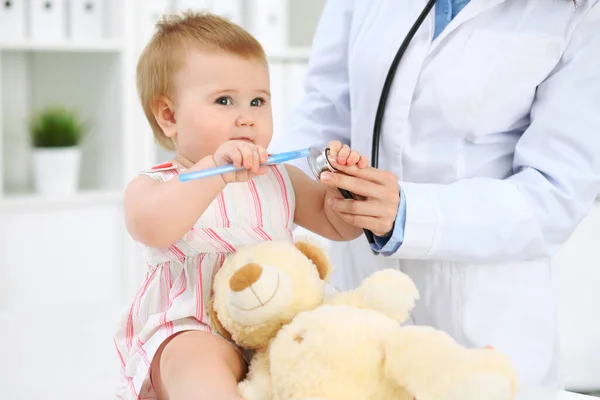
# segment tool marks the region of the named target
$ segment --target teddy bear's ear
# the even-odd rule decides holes
[[[223,327],[213,306],[214,299],[210,299],[207,305],[207,309],[210,317],[211,327],[219,333],[224,339],[228,340],[232,340],[230,333]]]
[[[322,249],[315,245],[307,241],[303,240],[295,243],[295,246],[308,258],[314,263],[321,279],[326,281],[331,271],[331,266],[329,260],[327,256]]]

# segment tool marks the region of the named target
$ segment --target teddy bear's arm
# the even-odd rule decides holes
[[[259,351],[254,354],[250,364],[248,373],[245,379],[238,384],[238,390],[240,395],[246,400],[272,400],[273,398],[271,377],[270,374],[270,365],[267,351]]]
[[[497,351],[489,349],[468,349],[460,345],[445,332],[425,326],[398,327],[395,332],[391,332],[383,342],[382,352],[385,356],[382,373],[389,379],[405,389],[417,399],[434,400],[511,400],[515,398],[517,385],[516,375],[509,360]]]
[[[394,319],[400,322],[404,322],[407,318],[418,296],[418,291],[412,280],[406,274],[394,269],[384,269],[373,274],[364,280],[360,286],[355,290],[330,294],[325,298],[324,303],[331,305],[347,305],[359,308],[370,309],[381,312]]]

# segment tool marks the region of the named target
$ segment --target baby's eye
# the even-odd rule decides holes
[[[262,98],[256,98],[251,101],[251,106],[255,107],[259,107],[265,103],[265,100]]]
[[[232,105],[232,99],[229,97],[223,96],[225,97],[219,97],[216,101],[216,103],[223,105]]]

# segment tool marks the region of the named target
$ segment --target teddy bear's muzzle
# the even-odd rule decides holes
[[[292,287],[290,277],[276,268],[268,265],[262,265],[255,263],[249,263],[237,270],[228,281],[230,290],[228,307],[232,319],[241,325],[254,326],[266,322],[273,317],[279,315],[291,301],[292,293]]]

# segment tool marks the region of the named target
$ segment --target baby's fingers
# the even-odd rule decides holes
[[[252,166],[251,171],[254,173],[256,173],[260,167],[260,155],[258,147],[254,147],[252,150],[253,157],[252,160]]]
[[[349,166],[356,165],[360,160],[360,155],[356,150],[352,150],[349,155],[346,161],[346,165]]]
[[[240,146],[239,149],[242,155],[243,161],[243,167],[247,169],[251,169],[254,164],[254,159],[255,155],[252,147],[248,146]]]
[[[228,152],[227,156],[228,156],[235,167],[236,168],[241,168],[243,164],[243,153],[239,150],[242,150],[238,148],[234,147]]]
[[[266,163],[268,158],[268,154],[266,150],[261,146],[257,146],[257,150],[258,150],[260,164],[264,164]]]
[[[329,142],[327,148],[328,146],[331,155],[336,156],[342,147],[343,146],[341,142],[337,140],[334,140]]]
[[[250,175],[252,176],[250,177],[256,176],[263,175],[267,173],[267,167],[265,166],[261,166],[257,168],[256,171],[252,171]]]
[[[368,157],[364,156],[360,156],[360,158],[357,164],[358,168],[361,169],[368,167],[370,165]]]
[[[351,151],[348,145],[343,145],[341,149],[339,151],[337,155],[337,163],[341,165],[346,165],[346,164],[351,153]]]

